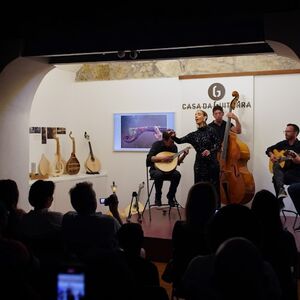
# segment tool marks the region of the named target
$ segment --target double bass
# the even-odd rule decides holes
[[[231,131],[230,132],[231,122],[231,118],[228,118],[226,125],[220,161],[220,191],[221,203],[226,204],[234,203],[241,204],[245,204],[251,201],[255,192],[255,185],[253,175],[249,171],[247,167],[247,162],[250,158],[250,152],[247,145],[237,138],[237,134]],[[239,93],[233,90],[232,94],[233,98],[230,104],[230,112],[235,109],[236,104],[239,98]]]

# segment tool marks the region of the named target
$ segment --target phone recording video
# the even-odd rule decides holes
[[[99,201],[100,204],[104,204],[105,206],[106,202],[106,199],[108,198],[100,198]]]
[[[57,300],[67,300],[71,299],[78,300],[83,300],[85,296],[85,275],[83,269],[79,268],[77,266],[75,267],[68,267],[65,269],[60,271],[57,276]]]

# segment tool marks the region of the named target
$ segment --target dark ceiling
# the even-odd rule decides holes
[[[189,6],[187,1],[176,6],[173,1],[173,6],[148,4],[143,2],[136,3],[113,3],[105,7],[101,7],[101,3],[90,5],[81,5],[63,8],[52,3],[50,8],[47,3],[42,2],[34,9],[26,5],[15,4],[14,9],[9,10],[7,16],[10,21],[0,20],[0,38],[2,53],[2,67],[15,56],[34,57],[43,57],[50,63],[62,63],[142,59],[162,59],[186,57],[240,55],[258,53],[274,53],[267,40],[273,39],[284,43],[291,47],[300,57],[299,21],[300,23],[299,2],[294,0],[285,0],[283,4],[272,1],[251,1],[237,4],[229,1],[216,2],[204,1]]]

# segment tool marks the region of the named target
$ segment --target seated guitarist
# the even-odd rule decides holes
[[[284,162],[283,168],[280,164],[280,158],[274,154],[274,150],[280,151],[285,152],[283,151],[291,150],[297,153],[300,153],[300,142],[297,137],[299,133],[299,126],[290,123],[286,125],[285,134],[285,139],[271,146],[266,149],[266,153],[270,158],[270,159],[273,164],[273,182],[277,198],[286,198],[287,194],[284,188],[284,184],[289,185],[293,183],[300,182],[300,164],[296,162],[292,155],[287,153],[286,157],[291,159]]]
[[[161,199],[162,195],[162,188],[164,180],[168,180],[171,182],[167,196],[169,206],[174,206],[175,202],[174,201],[175,195],[180,181],[181,175],[179,171],[175,169],[167,173],[155,168],[155,163],[164,162],[169,163],[173,160],[172,156],[166,156],[162,157],[158,155],[159,153],[167,151],[167,152],[178,153],[178,149],[174,142],[171,138],[171,133],[165,130],[162,135],[162,140],[154,142],[147,156],[146,162],[150,169],[150,175],[153,180],[154,178],[155,190],[155,205],[160,206],[162,205]],[[188,150],[185,150],[178,158],[178,165],[183,162],[184,158],[188,154]]]

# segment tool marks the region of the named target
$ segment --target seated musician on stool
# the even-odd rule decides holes
[[[165,151],[174,153],[178,153],[178,149],[174,142],[171,138],[171,133],[165,130],[162,135],[162,140],[154,142],[147,156],[147,161],[146,159],[147,166],[150,166],[150,175],[153,180],[154,178],[155,192],[155,205],[159,206],[163,205],[161,201],[163,181],[169,179],[170,183],[169,191],[167,195],[169,205],[174,207],[174,200],[178,185],[180,181],[181,175],[179,171],[175,169],[167,173],[160,170],[155,167],[155,163],[171,163],[175,159],[171,156],[159,156],[158,154]],[[188,150],[185,150],[178,158],[178,165],[183,162],[184,158],[188,154]]]
[[[270,160],[273,164],[273,182],[277,198],[283,199],[288,196],[284,188],[284,185],[290,185],[294,183],[300,182],[300,159],[298,159],[297,153],[300,153],[300,142],[297,138],[299,131],[299,126],[290,123],[286,125],[285,134],[285,139],[271,146],[266,149],[266,153],[270,158]],[[281,161],[285,165],[280,164]]]

